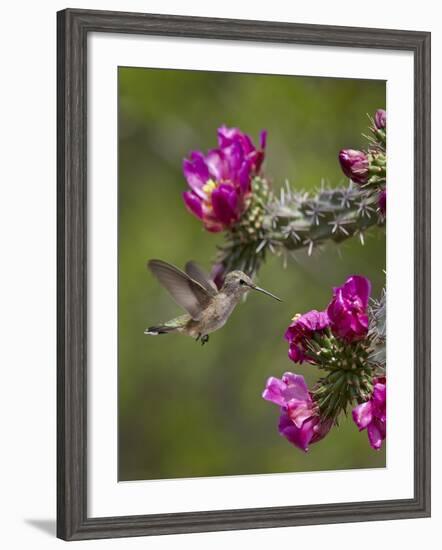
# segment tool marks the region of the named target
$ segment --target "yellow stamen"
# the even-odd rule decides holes
[[[299,313],[297,313],[292,319],[292,321],[297,321],[302,315]]]
[[[211,179],[210,178],[202,188],[203,192],[208,195],[210,196],[212,192],[216,189],[217,185],[215,181]]]

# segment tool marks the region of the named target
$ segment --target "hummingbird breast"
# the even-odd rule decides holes
[[[203,311],[199,320],[193,320],[189,322],[188,328],[190,335],[208,334],[216,331],[224,326],[237,303],[237,301],[234,297],[230,297],[221,292],[215,296],[210,304]]]

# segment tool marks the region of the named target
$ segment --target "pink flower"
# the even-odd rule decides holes
[[[297,362],[309,361],[309,359],[306,355],[306,344],[308,339],[312,338],[314,333],[321,331],[328,327],[330,322],[326,311],[320,312],[313,310],[310,312],[294,317],[293,321],[287,329],[285,333],[285,339],[290,343],[288,356],[292,361]]]
[[[386,378],[382,377],[374,379],[374,387],[371,399],[355,407],[352,412],[353,419],[360,431],[366,429],[371,447],[376,450],[380,449],[386,437]]]
[[[361,339],[365,337],[368,331],[368,324],[369,324],[367,312],[368,301],[371,291],[371,283],[366,277],[353,275],[341,286],[334,289],[333,297],[327,309],[327,313],[330,321],[330,325],[332,330],[335,335],[349,342]]]
[[[251,193],[251,178],[259,173],[264,159],[266,139],[266,131],[261,132],[260,139],[260,148],[256,148],[247,134],[242,133],[239,129],[222,126],[218,131],[218,141],[219,147],[210,151],[205,155],[199,151],[190,152],[190,157],[183,160],[183,171],[190,189],[182,194],[187,210],[203,221],[204,226],[208,231],[215,232],[223,231],[238,222],[248,206],[248,199]]]
[[[332,426],[332,421],[329,419],[325,420],[321,419],[318,409],[309,392],[303,376],[288,372],[281,379],[270,377],[267,382],[266,387],[262,395],[265,400],[272,402],[281,407],[281,413],[278,428],[280,433],[291,443],[307,453],[309,444],[315,443],[327,435]]]
[[[369,161],[367,155],[362,151],[347,149],[342,149],[339,154],[339,160],[342,170],[346,176],[356,183],[360,184],[364,184],[367,182],[369,174]]]

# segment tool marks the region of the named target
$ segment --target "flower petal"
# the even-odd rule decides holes
[[[219,128],[217,132],[218,136],[218,141],[219,147],[223,148],[228,147],[232,143],[233,139],[237,138],[240,131],[236,128],[229,128],[224,125]]]
[[[282,435],[292,444],[305,452],[308,452],[308,447],[313,435],[313,422],[311,421],[305,423],[301,429],[297,428],[284,411],[280,416],[278,428],[281,435]]]
[[[201,199],[192,191],[187,191],[182,194],[186,206],[189,211],[193,214],[200,219],[203,219],[203,211]]]
[[[373,393],[371,398],[373,405],[373,412],[377,419],[382,422],[386,422],[386,385],[381,383],[375,383]]]
[[[382,427],[378,422],[374,421],[368,426],[367,431],[370,445],[373,449],[378,450],[381,448],[383,440],[385,439],[385,435],[383,431]]]
[[[386,400],[386,385],[378,382],[374,385],[373,396],[372,394],[372,399],[377,405],[381,406],[385,404]]]
[[[333,298],[329,305],[327,309],[327,314],[331,321],[335,322],[339,319],[345,318],[346,307],[346,303],[344,299],[343,292],[343,287],[339,287],[334,289]]]
[[[238,171],[236,175],[236,183],[240,186],[241,192],[245,195],[251,192],[251,165],[249,160],[244,160]]]
[[[344,289],[346,293],[351,293],[351,295],[356,296],[361,300],[363,305],[364,309],[367,307],[369,298],[371,293],[371,285],[370,281],[365,276],[354,275],[349,277],[344,285]]]
[[[286,401],[283,394],[286,388],[286,384],[281,380],[275,377],[270,377],[267,381],[266,386],[262,395],[265,400],[272,402],[280,406],[286,406]]]
[[[195,162],[184,158],[183,163],[183,169],[184,175],[187,181],[189,186],[196,194],[204,199],[205,195],[202,188],[206,183],[209,176],[208,171],[206,166],[202,166],[199,161]]]
[[[281,380],[272,376],[267,380],[266,387],[262,395],[263,398],[280,406],[288,406],[290,402],[296,400],[298,406],[305,403],[310,404],[311,400],[308,390],[308,388],[302,375],[297,375],[290,372],[285,372]]]
[[[200,176],[203,181],[207,181],[209,178],[209,171],[206,163],[205,158],[203,153],[199,151],[192,151],[190,154],[191,162],[193,163],[195,170]]]
[[[288,354],[289,359],[296,363],[300,363],[304,362],[305,358],[305,354],[301,346],[293,342],[291,342],[289,347]]]
[[[319,420],[313,429],[314,434],[311,440],[311,443],[315,443],[319,441],[325,437],[333,426],[333,421],[332,419],[329,419],[325,420]]]
[[[354,421],[358,427],[360,431],[368,427],[372,421],[373,417],[372,410],[372,404],[370,400],[366,402],[361,404],[355,407],[352,412],[352,416]]]
[[[225,157],[229,172],[230,179],[236,182],[238,173],[244,161],[244,156],[243,151],[240,144],[234,141],[231,145],[223,149],[223,153]]]
[[[267,135],[267,130],[262,130],[260,133],[260,147],[263,151],[266,147]]]
[[[329,325],[329,320],[327,312],[325,311],[318,312],[317,310],[312,310],[302,315],[302,316],[297,319],[297,323],[304,326],[307,329],[313,331],[323,330],[325,328]]]
[[[294,374],[290,372],[287,372],[283,374],[282,380],[286,386],[285,396],[286,400],[296,399],[299,400],[310,400],[310,396],[309,394],[307,385],[303,376],[301,375]]]
[[[297,428],[301,429],[306,421],[312,418],[314,415],[310,404],[303,402],[299,403],[295,401],[288,404],[287,409],[287,414],[291,420]]]
[[[206,156],[206,162],[209,170],[210,176],[215,180],[222,180],[228,178],[228,167],[224,155],[222,151],[218,149],[213,149],[208,152]]]
[[[212,233],[217,233],[223,231],[224,231],[225,227],[219,222],[210,218],[204,218],[204,226],[206,230]]]
[[[236,189],[229,184],[220,184],[212,193],[211,197],[214,215],[220,222],[226,226],[228,226],[238,220],[239,198]]]

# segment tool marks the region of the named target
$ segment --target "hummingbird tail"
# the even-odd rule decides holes
[[[163,326],[155,326],[145,329],[144,334],[147,335],[158,335],[170,333],[175,331],[177,327],[170,327],[162,325]]]

